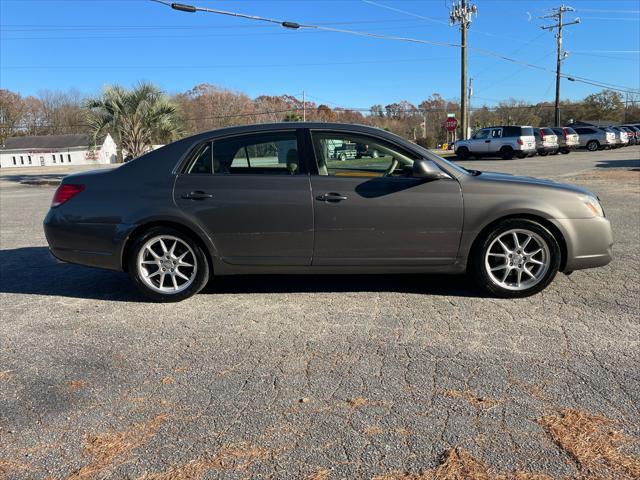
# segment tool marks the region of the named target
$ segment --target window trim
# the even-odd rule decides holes
[[[313,138],[313,133],[344,135],[352,135],[360,137],[370,138],[375,142],[385,144],[397,150],[401,153],[415,160],[421,158],[420,155],[401,146],[396,143],[383,138],[373,136],[372,134],[349,130],[314,128],[306,129],[307,134],[305,139],[308,153],[307,157],[311,168],[310,175],[319,177],[344,178],[355,178],[357,177],[344,177],[332,175],[319,175],[319,165]],[[387,177],[376,175],[365,176],[361,175],[356,178],[381,178],[387,179],[410,178],[415,177]],[[363,173],[370,173],[366,170],[362,170]]]
[[[291,134],[296,137],[299,171],[296,175],[288,175],[294,177],[309,175],[309,171],[306,158],[301,128],[297,127],[289,128],[259,131],[244,132],[220,136],[213,136],[203,139],[192,146],[182,162],[175,171],[178,175],[217,176],[239,176],[246,177],[283,176],[283,173],[278,171],[273,173],[229,173],[224,175],[213,173],[188,173],[188,169],[200,150],[201,146],[209,142],[213,145],[216,141],[220,141],[240,137],[247,137],[271,134]]]

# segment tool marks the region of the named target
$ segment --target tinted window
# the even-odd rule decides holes
[[[403,175],[411,173],[407,169],[413,166],[414,155],[407,152],[396,146],[375,138],[347,133],[335,133],[313,132],[312,136],[318,167],[319,175],[346,176],[379,177],[385,174],[394,175]]]
[[[534,134],[533,128],[531,127],[524,127],[520,128],[521,131],[520,136],[533,136]]]
[[[301,173],[296,132],[285,133],[276,132],[270,133],[241,136],[213,141],[213,170],[215,174],[243,173],[250,174],[296,174]]]
[[[502,136],[505,137],[513,137],[520,136],[521,127],[516,127],[508,126],[503,128]]]
[[[567,134],[571,135],[572,134],[576,134],[576,132],[573,128],[569,127],[565,127],[564,130]]]
[[[212,143],[208,142],[201,146],[196,153],[193,162],[187,170],[187,173],[194,174],[209,174],[213,173],[212,165],[211,144]]]
[[[502,129],[492,129],[491,132],[491,137],[494,138],[501,138],[502,134]]]
[[[549,128],[541,128],[542,132],[546,135],[553,135],[555,134],[553,130]]]

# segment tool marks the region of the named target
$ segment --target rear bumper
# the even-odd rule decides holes
[[[76,223],[68,221],[65,217],[54,209],[51,209],[44,220],[44,231],[51,253],[57,258],[62,261],[118,271],[122,271],[122,254],[124,245],[129,234],[136,225],[105,223]]]
[[[563,234],[567,248],[567,257],[564,272],[603,266],[611,262],[613,255],[613,235],[609,220],[601,216],[589,219],[561,219],[554,221]]]

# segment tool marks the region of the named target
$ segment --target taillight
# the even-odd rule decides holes
[[[544,131],[542,130],[540,130],[540,133],[541,139],[544,139],[545,135]]]
[[[52,208],[57,207],[61,205],[69,200],[84,190],[85,186],[81,184],[63,184],[59,186],[54,194],[51,205]]]
[[[563,130],[563,136],[565,140],[566,140],[568,136],[567,131],[567,130],[565,127]]]
[[[520,145],[524,145],[524,143],[522,139],[518,138],[517,140],[517,144]]]

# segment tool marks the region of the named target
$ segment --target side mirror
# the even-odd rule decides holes
[[[433,161],[426,159],[419,159],[414,161],[412,173],[413,177],[426,179],[430,180],[447,179],[451,178],[448,174],[441,170]]]

